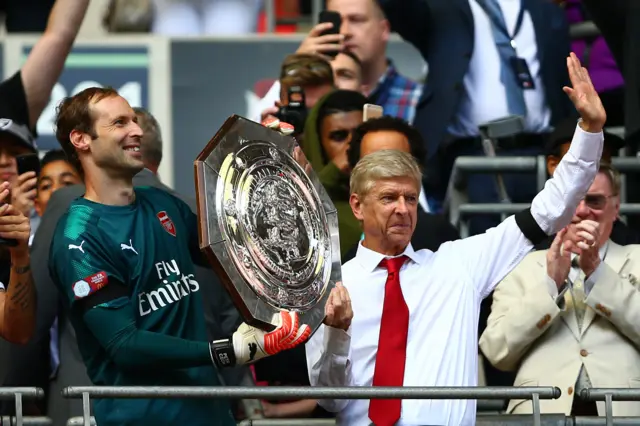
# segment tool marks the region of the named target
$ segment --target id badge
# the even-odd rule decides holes
[[[510,60],[516,76],[518,82],[523,89],[535,89],[534,81],[529,69],[527,62],[522,58],[513,56]]]

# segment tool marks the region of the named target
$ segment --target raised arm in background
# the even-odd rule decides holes
[[[39,117],[49,101],[52,89],[60,77],[67,57],[72,47],[84,18],[89,4],[89,0],[57,0],[51,12],[45,32],[35,44],[21,70],[22,81],[26,95],[29,112],[29,127],[34,130]]]

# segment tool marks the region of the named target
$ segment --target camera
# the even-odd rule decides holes
[[[304,128],[308,112],[306,105],[304,90],[299,86],[291,86],[287,91],[288,104],[279,108],[276,117],[281,121],[290,124],[294,127],[294,135],[300,135],[304,132]]]

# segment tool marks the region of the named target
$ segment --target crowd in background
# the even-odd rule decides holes
[[[583,388],[639,380],[640,338],[637,292],[634,281],[640,272],[637,247],[640,236],[634,220],[625,225],[620,219],[621,176],[609,163],[621,153],[635,156],[638,146],[635,118],[640,105],[630,106],[628,74],[632,73],[629,44],[603,22],[603,35],[570,40],[569,26],[579,22],[605,20],[595,1],[503,0],[326,0],[326,8],[340,13],[341,27],[331,34],[332,24],[322,22],[310,30],[296,52],[283,59],[278,78],[261,102],[262,115],[250,118],[258,122],[280,120],[292,123],[300,146],[338,211],[342,262],[353,259],[364,233],[350,206],[350,172],[364,155],[391,148],[412,155],[424,171],[413,248],[436,251],[441,244],[461,238],[458,229],[445,217],[450,175],[457,157],[489,155],[480,135],[480,128],[508,118],[521,120],[522,132],[494,140],[494,156],[546,156],[549,177],[568,150],[578,115],[562,89],[569,84],[566,57],[574,51],[587,70],[607,112],[607,127],[627,127],[626,138],[606,132],[602,169],[575,215],[575,223],[599,222],[598,260],[611,265],[596,276],[586,263],[573,262],[560,252],[561,237],[553,236],[515,269],[483,302],[478,333],[486,383],[491,386],[559,386],[568,398]],[[42,153],[38,172],[18,175],[17,156],[37,152],[35,125],[66,60],[89,2],[70,0],[40,1],[26,9],[25,2],[0,1],[8,32],[43,32],[21,71],[0,85],[0,118],[10,122],[0,127],[0,180],[10,182],[10,195],[3,195],[30,222],[31,272],[38,303],[33,324],[3,349],[4,386],[38,386],[47,390],[48,400],[25,404],[26,414],[51,416],[57,422],[81,412],[78,403],[61,399],[60,390],[66,386],[90,384],[73,332],[45,267],[54,225],[73,199],[83,194],[81,173],[61,150]],[[105,25],[115,31],[136,31],[171,35],[244,34],[257,31],[263,6],[261,0],[160,0],[125,3],[111,0],[105,15]],[[310,385],[304,345],[253,364],[224,372],[223,382],[232,385]],[[501,174],[506,194],[501,193],[492,174],[469,175],[462,184],[471,203],[498,203],[505,195],[513,203],[530,203],[538,191],[534,177],[526,174]],[[204,297],[208,332],[212,339],[229,334],[242,320],[216,276],[208,270],[199,281],[211,283]],[[236,417],[302,418],[334,416],[312,400],[245,402],[234,407]],[[146,174],[137,183],[163,187],[156,174],[162,159],[162,131],[149,111],[135,109],[144,132],[141,147]],[[416,82],[400,74],[385,52],[392,32],[414,45],[430,68],[425,82]],[[568,399],[541,404],[543,411],[602,415],[602,407],[584,406]],[[469,218],[471,236],[483,233],[499,224],[500,215],[475,215]],[[16,279],[10,275],[12,250],[0,250],[0,283],[9,290]],[[280,12],[309,11],[308,2],[281,1]],[[640,415],[638,403],[617,403],[615,415]],[[385,116],[366,121],[363,113],[366,103],[382,106]],[[575,323],[555,321],[568,305],[576,312]],[[529,404],[511,400],[507,411],[521,414],[530,410]],[[565,369],[545,370],[549,359],[567,358]],[[630,201],[640,189],[635,179],[627,179]],[[605,280],[614,290],[602,290],[596,280]],[[135,10],[138,14],[135,23],[124,19]],[[634,80],[632,101],[640,97]],[[606,41],[617,40],[613,54]],[[564,286],[568,279],[578,295]],[[4,414],[12,413],[11,404],[6,404]]]

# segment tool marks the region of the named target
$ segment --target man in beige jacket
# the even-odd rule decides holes
[[[517,371],[514,386],[558,386],[562,392],[560,399],[540,401],[542,413],[561,413],[577,415],[604,415],[604,402],[586,403],[575,396],[584,388],[615,388],[640,387],[640,295],[638,279],[640,275],[640,245],[619,246],[610,240],[611,229],[619,211],[620,177],[609,165],[603,164],[585,198],[577,208],[572,224],[557,234],[550,249],[530,253],[496,288],[487,327],[480,339],[480,347],[489,361],[500,370]],[[613,416],[640,416],[640,402],[613,402]],[[532,413],[531,402],[515,400],[508,405],[508,413],[521,414]],[[572,246],[567,237],[573,233],[582,236],[593,245]]]

